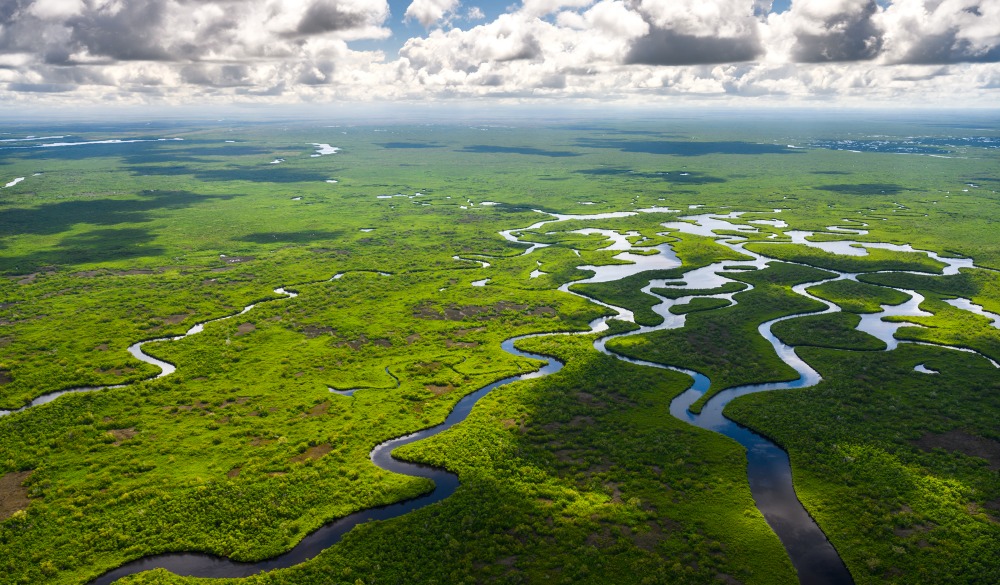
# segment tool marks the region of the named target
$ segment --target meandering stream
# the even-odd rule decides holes
[[[653,288],[712,289],[732,281],[721,274],[734,269],[760,269],[775,260],[744,249],[745,238],[737,236],[719,236],[717,232],[756,232],[756,228],[729,222],[744,212],[732,212],[724,215],[705,214],[681,218],[687,221],[665,223],[665,227],[688,233],[710,237],[733,250],[750,257],[748,261],[724,261],[685,273],[682,285],[672,285],[662,280],[651,280],[641,291],[661,300],[652,310],[664,319],[658,326],[644,326],[629,332],[600,338],[594,342],[595,349],[624,361],[644,366],[675,370],[693,377],[692,386],[670,403],[671,415],[690,424],[725,435],[747,448],[748,481],[756,504],[785,547],[802,583],[835,585],[853,583],[853,579],[831,543],[796,497],[788,454],[772,441],[725,417],[722,412],[731,401],[746,394],[813,386],[821,380],[820,375],[770,331],[775,323],[803,316],[799,314],[772,319],[759,325],[758,331],[772,346],[779,357],[799,375],[792,381],[742,385],[722,390],[709,399],[698,414],[689,409],[710,387],[711,381],[701,373],[680,367],[628,358],[610,351],[605,345],[612,339],[684,326],[685,316],[672,314],[669,307],[689,303],[693,296],[668,299],[653,292]],[[896,329],[914,324],[885,321],[886,316],[930,316],[918,307],[924,298],[914,291],[898,289],[910,298],[897,306],[883,305],[879,313],[865,314],[857,328],[886,342],[887,351],[897,348]],[[813,242],[806,240],[814,232],[798,232],[793,237],[795,241],[832,252],[861,256],[867,254],[867,248],[880,248],[903,252],[922,252],[945,265],[941,274],[948,275],[973,266],[972,259],[942,257],[935,253],[897,245],[853,241]],[[827,270],[836,276],[793,286],[792,291],[822,304],[825,308],[808,314],[816,315],[840,311],[838,306],[808,293],[807,289],[830,281],[843,279],[856,280],[857,274]],[[649,269],[637,265],[633,271],[620,267],[586,267],[581,268],[595,270],[595,277],[572,284],[614,280]],[[632,312],[600,302],[617,313],[612,318],[633,321]],[[948,304],[990,317],[979,308],[960,301]],[[735,295],[750,289],[737,292],[699,296],[725,299],[734,305]],[[864,230],[832,226],[830,231],[865,235]],[[782,228],[788,225],[778,220],[757,220],[753,222]],[[606,318],[591,325],[595,332],[606,328]],[[677,257],[661,248],[661,258]],[[567,283],[559,290],[575,294]],[[539,229],[545,222],[540,222],[527,229]],[[622,240],[606,234],[618,245]],[[539,246],[533,245],[524,254],[534,251]],[[628,260],[636,259],[636,255],[628,254]],[[630,249],[626,246],[609,249]]]
[[[142,346],[148,343],[179,340],[202,332],[207,324],[226,320],[247,313],[261,303],[298,297],[297,293],[280,288],[274,289],[274,293],[283,296],[276,299],[268,299],[257,301],[246,306],[238,313],[233,314],[197,323],[181,335],[144,340],[132,344],[126,350],[136,359],[160,368],[160,372],[144,381],[165,377],[173,373],[177,369],[173,364],[156,358],[147,354],[142,350]],[[0,417],[23,411],[33,407],[51,402],[61,396],[68,394],[89,392],[106,389],[121,388],[132,385],[139,382],[132,382],[124,384],[76,387],[50,392],[37,397],[23,407],[13,410],[0,410]]]
[[[753,384],[724,389],[711,397],[697,415],[688,409],[709,389],[711,381],[700,373],[677,366],[627,358],[606,348],[611,339],[684,326],[685,316],[669,313],[670,307],[690,302],[694,295],[670,300],[651,291],[656,288],[712,289],[732,280],[721,274],[734,268],[759,269],[776,260],[744,249],[744,237],[717,235],[716,230],[748,233],[757,231],[755,227],[730,223],[742,212],[724,214],[704,214],[685,217],[682,221],[663,224],[666,228],[715,238],[720,243],[751,258],[745,261],[727,261],[689,271],[674,281],[652,280],[641,290],[661,300],[652,310],[664,318],[661,324],[595,340],[596,350],[634,364],[678,371],[693,377],[693,385],[671,402],[670,413],[678,419],[734,439],[747,449],[749,487],[759,509],[784,545],[802,583],[841,584],[854,582],[836,551],[795,496],[788,455],[773,442],[726,418],[722,411],[731,400],[749,393],[807,387],[820,382],[820,375],[770,332],[775,323],[803,315],[787,316],[761,323],[757,331],[770,342],[779,357],[799,374],[792,382]],[[515,343],[529,335],[504,340],[502,348],[513,355],[546,362],[539,370],[498,380],[460,399],[442,424],[375,445],[370,460],[380,468],[400,474],[431,479],[435,485],[433,491],[400,503],[359,511],[332,522],[311,533],[285,554],[261,562],[243,563],[203,553],[171,553],[134,560],[95,579],[94,584],[110,583],[124,576],[160,567],[180,575],[202,577],[240,577],[299,564],[339,541],[353,527],[373,519],[392,519],[449,497],[460,485],[457,476],[443,469],[401,461],[390,455],[395,448],[436,435],[465,420],[478,400],[496,388],[518,381],[559,372],[563,364],[553,358],[516,349]],[[595,273],[590,278],[561,286],[558,290],[583,297],[609,309],[613,314],[593,320],[584,335],[607,331],[610,318],[634,322],[632,312],[571,291],[571,284],[614,281],[649,270],[680,267],[680,263],[669,244],[660,244],[656,255],[634,254],[625,234],[590,228],[576,232],[601,235],[613,241],[607,249],[620,250],[616,258],[633,263],[607,266],[580,266]],[[893,334],[902,324],[883,321],[882,317],[925,315],[918,307],[923,298],[913,291],[902,291],[911,297],[905,304],[882,307],[882,312],[864,317],[858,328],[884,340],[890,350],[898,343]],[[523,229],[500,232],[509,241],[528,244],[525,255],[548,245],[524,241],[523,232],[536,230],[549,223],[574,219],[593,220],[631,216],[635,211],[584,216],[558,215]],[[866,254],[865,247],[917,252],[912,247],[853,242],[806,242],[810,232],[796,232],[792,237],[803,243],[854,255]],[[141,345],[155,341],[175,340],[201,332],[205,324],[237,316],[231,315],[196,325],[182,335],[140,342],[128,347],[131,355],[161,368],[160,378],[174,371],[174,366],[143,353]],[[841,309],[808,293],[806,289],[831,280],[855,279],[857,275],[829,270],[836,276],[795,286],[793,292],[822,303],[825,308],[809,314],[833,313]],[[118,386],[73,388],[41,396],[20,410],[51,401],[65,393],[90,391]],[[945,274],[955,274],[960,267],[972,267],[971,259],[943,258],[925,251],[931,257],[946,264]],[[739,292],[703,296],[727,299],[733,305]],[[863,230],[833,226],[829,230],[862,235]],[[757,220],[753,223],[785,227],[779,220]],[[280,288],[274,292],[291,299],[297,294]],[[976,312],[975,306],[952,305]],[[253,310],[255,302],[237,314]],[[490,263],[475,259],[486,269]],[[487,279],[473,284],[488,285]]]
[[[432,491],[416,498],[389,505],[359,511],[327,524],[308,535],[287,553],[260,562],[243,563],[216,556],[199,553],[173,553],[146,557],[126,564],[92,581],[94,585],[108,584],[122,577],[148,570],[162,568],[182,576],[229,578],[250,576],[261,572],[290,567],[308,560],[339,541],[353,527],[371,520],[388,520],[445,499],[456,491],[460,483],[456,475],[441,468],[406,462],[392,457],[391,452],[398,447],[431,437],[450,428],[466,419],[476,402],[496,388],[517,381],[544,376],[557,372],[563,367],[562,362],[542,355],[518,350],[513,345],[518,341],[531,335],[510,338],[501,344],[504,350],[518,357],[542,360],[548,362],[539,370],[498,380],[460,399],[443,423],[411,434],[381,443],[372,450],[370,456],[373,463],[383,469],[400,474],[431,479],[436,484]]]

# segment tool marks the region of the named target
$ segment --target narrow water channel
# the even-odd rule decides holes
[[[142,348],[144,344],[179,340],[202,332],[207,324],[225,320],[247,313],[261,303],[298,297],[297,293],[279,287],[272,291],[282,297],[275,299],[268,299],[257,301],[246,306],[238,313],[197,323],[189,329],[182,335],[144,340],[132,344],[126,349],[132,356],[141,361],[160,368],[160,372],[147,380],[157,379],[172,374],[176,369],[173,364],[156,358],[145,353]],[[83,393],[106,389],[121,388],[132,385],[139,382],[133,382],[126,384],[76,387],[50,392],[37,397],[21,408],[10,410],[0,410],[0,417],[23,411],[50,402],[66,394]]]
[[[752,258],[748,261],[720,263],[684,273],[682,286],[653,280],[642,291],[659,298],[661,302],[652,309],[665,318],[662,324],[595,340],[595,349],[629,363],[678,371],[692,376],[693,385],[673,400],[669,410],[678,419],[736,440],[747,449],[748,479],[756,504],[785,547],[802,583],[840,585],[854,582],[838,554],[795,495],[788,455],[771,441],[724,417],[723,410],[731,400],[749,393],[807,387],[820,382],[820,375],[771,333],[773,323],[798,316],[778,318],[760,325],[759,332],[769,341],[779,356],[800,375],[791,382],[744,385],[725,389],[709,399],[700,413],[692,413],[688,408],[708,390],[712,382],[702,374],[676,366],[631,359],[614,353],[605,346],[610,339],[684,326],[685,316],[669,313],[669,307],[688,302],[692,296],[669,300],[650,291],[655,287],[673,286],[684,289],[711,289],[731,280],[720,274],[735,267],[758,270],[775,260],[744,250],[740,238],[718,236],[714,231],[751,232],[756,228],[729,223],[742,213],[734,212],[726,215],[706,214],[681,218],[688,221],[667,223],[665,227],[715,238],[721,243]],[[132,561],[93,580],[95,584],[109,583],[124,576],[160,567],[179,575],[202,577],[240,577],[299,564],[338,542],[353,527],[366,521],[391,519],[447,498],[459,487],[458,477],[443,469],[396,460],[391,453],[395,448],[436,435],[466,419],[477,401],[493,390],[513,382],[549,375],[560,370],[564,364],[552,358],[519,350],[513,344],[529,335],[504,340],[502,348],[515,356],[545,361],[540,370],[495,381],[462,398],[442,424],[379,444],[371,452],[371,461],[383,470],[432,480],[436,486],[429,493],[395,504],[359,511],[319,528],[282,556],[255,563],[242,563],[201,553],[176,553],[152,556]],[[622,251],[616,258],[633,262],[625,265],[580,267],[595,272],[591,278],[571,284],[614,281],[649,270],[679,267],[680,263],[668,244],[658,246],[659,254],[649,256],[629,253],[632,248],[622,235],[591,229],[580,233],[598,233],[612,239],[612,249]],[[544,224],[571,219],[597,219],[635,215],[635,211],[587,216],[553,215],[554,219],[541,221],[525,229],[500,232],[506,240],[528,244],[525,255],[547,245],[522,241],[522,232],[540,229]],[[883,339],[891,338],[897,324],[878,326],[882,316],[919,314],[917,294],[907,290],[912,300],[897,307],[885,307],[872,321],[871,332]],[[585,297],[611,310],[614,314],[594,320],[585,334],[605,332],[609,318],[634,322],[631,311]],[[794,291],[826,305],[819,313],[838,311],[839,307],[810,295],[805,289],[830,280],[852,278],[857,275],[834,272],[835,278],[793,286]],[[945,274],[972,264],[969,259],[949,259],[932,256],[948,264]],[[145,361],[156,359],[141,353],[141,344],[136,344],[137,356]],[[737,302],[732,293],[711,296]],[[558,290],[582,297],[565,284]],[[295,296],[279,288],[276,293]],[[184,335],[197,333],[194,328]],[[865,247],[882,247],[865,243]]]
[[[711,380],[703,374],[689,369],[629,358],[609,350],[606,345],[611,339],[682,327],[686,317],[669,312],[672,306],[687,304],[693,296],[668,299],[654,293],[651,289],[669,287],[665,282],[654,280],[641,290],[661,300],[652,309],[664,319],[660,325],[641,327],[637,330],[596,340],[594,345],[597,350],[633,364],[677,371],[693,377],[692,386],[671,402],[670,411],[673,416],[692,425],[724,435],[740,443],[747,451],[747,472],[751,493],[757,506],[786,549],[799,577],[800,583],[812,585],[842,585],[854,583],[852,577],[831,543],[797,498],[793,487],[790,463],[787,453],[772,441],[726,418],[722,413],[726,405],[735,398],[750,393],[810,386],[818,383],[820,376],[795,354],[792,348],[780,342],[769,330],[773,323],[792,317],[779,318],[762,324],[757,330],[771,343],[779,357],[799,374],[798,379],[791,382],[748,385],[723,390],[711,398],[698,415],[688,409],[711,387]],[[762,269],[772,260],[731,245],[733,249],[752,258],[748,261],[726,261],[685,273],[683,285],[673,285],[668,288],[704,290],[716,288],[732,280],[720,274],[733,268]],[[847,276],[841,276],[794,287],[795,292],[816,299],[804,291],[809,287]],[[718,224],[723,220],[716,216],[709,218],[712,229],[735,230],[736,226]],[[703,296],[723,298],[735,303],[736,292]],[[691,233],[702,231],[705,225],[685,226],[681,228]],[[827,306],[823,313],[838,310],[835,305],[821,301]]]
[[[287,553],[259,562],[243,563],[212,555],[196,553],[176,553],[150,556],[133,561],[107,573],[92,581],[93,585],[109,584],[125,576],[153,569],[161,568],[182,576],[221,578],[244,577],[267,571],[294,566],[314,557],[324,550],[340,541],[353,527],[371,520],[388,520],[440,501],[452,495],[460,485],[457,475],[440,468],[397,460],[390,454],[398,447],[434,436],[465,420],[476,403],[492,390],[513,382],[544,376],[557,372],[563,367],[563,363],[550,357],[519,350],[513,344],[529,335],[507,339],[502,345],[504,350],[518,357],[542,360],[547,363],[539,370],[502,379],[483,387],[459,400],[444,422],[418,432],[381,443],[372,450],[370,456],[375,465],[390,472],[431,479],[435,485],[433,490],[416,498],[385,506],[358,511],[321,527],[308,535]]]

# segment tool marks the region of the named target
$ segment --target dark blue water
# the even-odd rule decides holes
[[[460,399],[443,423],[411,434],[384,442],[375,447],[371,453],[371,460],[380,468],[400,474],[431,479],[436,484],[432,492],[398,503],[359,511],[325,525],[307,536],[290,551],[277,557],[259,562],[243,563],[212,555],[197,553],[173,553],[151,556],[132,561],[93,580],[92,585],[108,584],[125,576],[160,568],[182,576],[213,578],[227,578],[244,577],[267,571],[294,566],[314,557],[324,550],[340,541],[344,535],[357,525],[373,520],[386,520],[398,517],[442,500],[453,494],[459,486],[458,476],[444,469],[402,461],[392,457],[392,451],[401,446],[431,437],[448,429],[465,420],[480,399],[497,388],[514,382],[549,375],[563,368],[563,363],[552,358],[519,350],[514,347],[515,342],[528,336],[520,336],[503,341],[502,348],[515,356],[546,361],[545,365],[536,371],[506,378],[492,383]]]

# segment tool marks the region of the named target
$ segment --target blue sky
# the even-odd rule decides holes
[[[360,48],[382,49],[391,55],[395,54],[409,38],[424,35],[428,30],[420,23],[412,20],[408,22],[404,17],[407,8],[412,0],[388,0],[391,16],[385,21],[385,26],[392,31],[392,37],[383,41],[371,41],[355,44]],[[454,19],[453,23],[465,28],[492,21],[512,7],[516,7],[516,1],[490,0],[476,0],[472,2],[463,2],[460,11],[460,16]],[[469,19],[464,17],[472,7],[478,8],[486,17],[482,19]]]

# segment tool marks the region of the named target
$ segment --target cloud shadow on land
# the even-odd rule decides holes
[[[94,158],[111,158],[137,156],[147,152],[164,152],[163,146],[167,144],[181,144],[177,142],[157,141],[158,137],[138,136],[120,138],[124,140],[150,140],[150,142],[128,142],[101,144],[94,143],[82,144],[88,141],[97,139],[86,138],[73,136],[68,136],[64,139],[58,139],[59,142],[76,143],[82,143],[74,146],[42,147],[14,146],[0,147],[0,155],[23,160],[82,160]]]
[[[311,230],[307,231],[285,232],[262,232],[247,235],[236,239],[239,241],[261,244],[286,243],[311,243],[321,241],[335,240],[341,238],[342,232],[338,231]]]
[[[89,224],[101,226],[146,222],[152,219],[151,212],[187,208],[208,200],[231,199],[237,195],[202,195],[184,191],[157,191],[142,191],[137,199],[99,199],[83,198],[42,205],[31,208],[6,208],[0,203],[0,234],[15,236],[21,234],[52,235],[61,233],[78,224]]]
[[[651,130],[644,130],[622,129],[611,126],[606,126],[582,124],[569,124],[567,125],[553,126],[553,130],[570,130],[596,132],[603,134],[622,135],[651,136],[657,136],[663,138],[684,138],[680,134],[668,132]]]
[[[131,165],[190,162],[199,163],[214,163],[219,162],[206,157],[259,156],[273,156],[273,150],[254,146],[243,145],[239,146],[228,145],[226,146],[199,148],[171,148],[145,153],[134,153],[125,157],[126,164]]]
[[[272,150],[256,146],[231,144],[219,145],[217,141],[204,142],[197,140],[176,141],[172,140],[160,140],[158,136],[123,136],[121,140],[144,140],[148,142],[127,142],[100,144],[86,142],[105,138],[68,136],[58,142],[81,143],[73,146],[41,147],[0,146],[0,152],[3,156],[25,160],[83,160],[95,158],[123,158],[127,164],[137,164],[161,162],[216,162],[202,157],[219,157],[261,155],[270,155]]]
[[[144,165],[131,166],[129,170],[136,176],[190,176],[203,181],[243,181],[273,183],[324,182],[337,170],[327,169],[319,171],[263,164],[259,167],[244,167],[220,169],[202,169],[179,165],[160,166]]]
[[[60,240],[58,249],[38,251],[23,255],[7,258],[0,258],[0,273],[27,273],[44,266],[72,265],[125,260],[134,258],[159,256],[165,253],[165,249],[159,246],[151,245],[156,237],[150,230],[136,228],[120,228],[116,229],[100,229],[69,236]]]
[[[698,185],[727,182],[727,179],[706,175],[702,173],[693,171],[638,172],[625,168],[610,167],[606,168],[586,169],[574,171],[575,173],[593,176],[621,176],[629,178],[650,179],[660,180],[665,182]]]
[[[700,142],[678,141],[640,141],[584,138],[577,141],[577,145],[584,148],[605,149],[614,149],[629,153],[653,154],[689,157],[717,154],[739,155],[784,154],[782,155],[802,154],[798,149],[790,149],[785,146],[738,141]]]
[[[815,189],[829,191],[838,193],[858,195],[892,195],[900,193],[909,189],[897,184],[873,183],[864,183],[862,184],[841,184],[817,186]]]
[[[516,154],[542,156],[557,158],[573,157],[580,156],[581,153],[566,151],[558,151],[546,150],[529,147],[511,147],[488,145],[474,145],[468,146],[457,152],[469,153],[488,154]]]
[[[441,148],[445,146],[444,144],[429,142],[388,142],[386,143],[380,143],[377,145],[387,149],[420,149]]]

